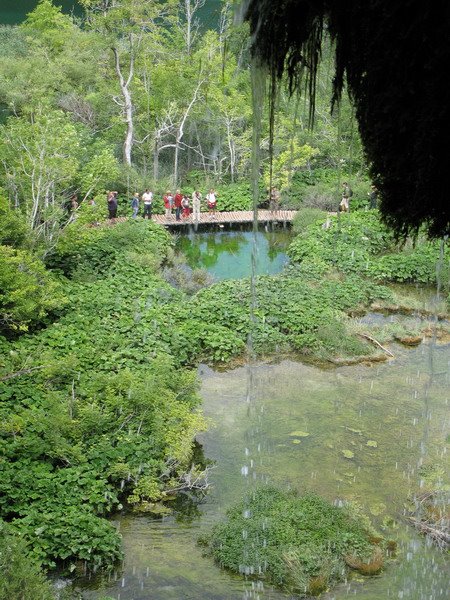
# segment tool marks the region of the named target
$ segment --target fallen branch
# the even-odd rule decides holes
[[[22,376],[23,375],[29,374],[34,371],[46,368],[46,364],[42,366],[38,366],[27,369],[23,369],[13,373],[11,373],[5,376],[1,377],[0,376],[0,381],[6,381],[13,378]]]
[[[364,333],[359,333],[358,335],[366,339],[381,349],[392,358],[394,357],[394,354],[389,350],[380,344],[376,339],[369,335]]]
[[[444,548],[450,546],[450,534],[446,531],[438,529],[432,526],[425,522],[415,518],[409,515],[408,519],[414,526],[414,527],[434,540],[439,547]]]

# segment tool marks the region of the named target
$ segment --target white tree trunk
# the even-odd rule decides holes
[[[184,126],[188,116],[197,99],[198,94],[201,87],[204,82],[202,78],[198,83],[191,100],[182,118],[179,126],[177,131],[175,147],[174,166],[174,185],[177,185],[178,181],[178,163],[180,143],[182,138],[184,134]]]
[[[117,48],[113,47],[112,49],[115,59],[115,67],[121,90],[123,99],[123,109],[126,125],[126,132],[123,147],[123,161],[127,166],[131,166],[132,162],[131,159],[134,137],[133,108],[131,93],[129,88],[134,72],[134,65],[133,52],[131,49],[130,66],[127,80],[124,79],[120,65],[119,54]]]

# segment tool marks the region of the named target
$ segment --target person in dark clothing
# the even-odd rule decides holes
[[[369,197],[369,208],[372,209],[377,209],[378,205],[378,191],[375,185],[371,184],[371,191],[368,193]]]
[[[108,194],[107,199],[109,215],[109,217],[111,220],[116,218],[117,214],[118,202],[117,195],[118,197],[118,192],[116,191],[110,191]]]

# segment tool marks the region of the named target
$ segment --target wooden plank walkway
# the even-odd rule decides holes
[[[206,212],[202,212],[198,221],[198,225],[209,224],[253,223],[253,211],[234,211],[232,212],[216,212],[213,216]],[[269,222],[291,222],[297,213],[297,211],[279,210],[275,211],[265,210],[258,210],[258,222],[262,223]],[[168,220],[163,214],[152,215],[152,220],[157,223],[164,226],[175,227],[188,224],[195,224],[191,214],[189,218],[182,219],[176,222],[174,213]]]

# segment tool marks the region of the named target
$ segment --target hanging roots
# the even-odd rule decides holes
[[[450,227],[450,203],[448,197],[446,146],[450,137],[449,117],[450,91],[447,80],[450,69],[450,46],[447,41],[450,25],[450,6],[443,0],[427,3],[414,0],[250,0],[247,15],[253,36],[253,52],[267,64],[272,75],[279,79],[287,72],[291,90],[299,88],[301,72],[305,72],[310,99],[311,121],[314,113],[315,84],[323,36],[326,27],[335,43],[336,55],[333,102],[338,102],[346,79],[350,96],[354,104],[371,176],[381,195],[380,209],[384,219],[396,232],[399,237],[415,234],[423,224],[433,237],[448,235]]]

